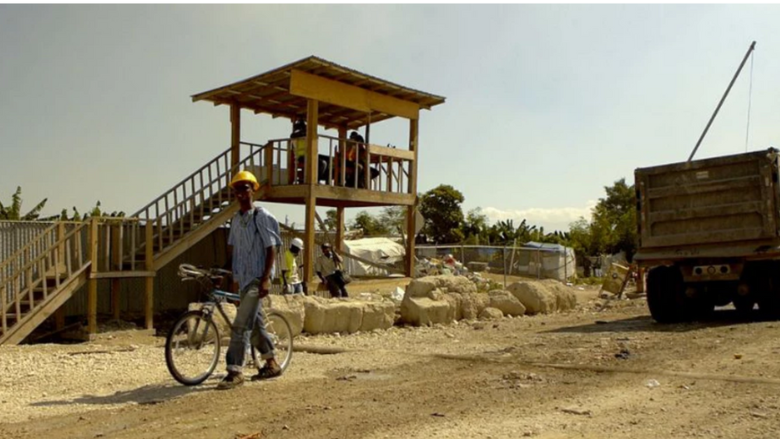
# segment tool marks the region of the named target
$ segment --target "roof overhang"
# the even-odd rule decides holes
[[[355,129],[365,125],[395,117],[416,119],[419,109],[429,109],[444,102],[446,98],[392,83],[331,62],[317,57],[312,56],[253,77],[192,96],[193,102],[204,100],[219,105],[237,105],[241,108],[278,117],[284,117],[293,120],[306,117],[308,99],[316,99],[319,103],[318,112],[319,124],[327,128],[339,128]]]

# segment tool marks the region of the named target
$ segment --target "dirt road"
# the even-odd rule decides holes
[[[712,322],[661,326],[650,320],[643,300],[612,302],[606,309],[589,293],[580,308],[570,313],[427,328],[394,328],[387,332],[340,336],[307,337],[301,343],[345,347],[348,353],[329,355],[296,353],[289,373],[275,381],[249,384],[231,391],[214,391],[218,376],[197,388],[180,387],[166,374],[160,338],[114,332],[88,345],[8,347],[0,349],[0,438],[157,438],[180,437],[215,438],[605,438],[780,438],[780,322],[737,322],[730,311],[720,311]]]

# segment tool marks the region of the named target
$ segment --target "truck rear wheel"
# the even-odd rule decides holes
[[[732,303],[737,312],[739,316],[744,317],[749,317],[753,310],[755,305],[755,301],[752,296],[748,296],[736,295]]]
[[[681,272],[675,267],[660,266],[654,268],[649,271],[647,281],[647,300],[649,309],[652,317],[659,323],[674,323],[682,321],[686,318],[686,303],[684,292],[684,283]]]

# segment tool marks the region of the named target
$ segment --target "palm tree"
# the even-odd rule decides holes
[[[16,191],[12,196],[12,201],[9,206],[5,206],[0,201],[0,220],[11,220],[34,221],[38,220],[43,221],[49,221],[56,220],[59,216],[59,215],[43,218],[39,218],[40,212],[46,204],[47,199],[44,199],[25,215],[21,215],[22,202],[21,191],[21,187],[17,187]]]

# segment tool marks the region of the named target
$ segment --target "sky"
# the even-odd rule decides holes
[[[7,204],[20,185],[27,210],[48,197],[45,214],[58,214],[64,207],[88,211],[99,199],[105,211],[135,212],[230,146],[229,108],[191,100],[191,96],[313,55],[405,86],[446,97],[446,103],[420,113],[418,191],[449,183],[464,194],[463,211],[480,208],[492,221],[510,219],[561,230],[590,211],[607,187],[623,177],[632,185],[634,168],[686,161],[751,42],[757,46],[698,151],[696,159],[768,148],[780,144],[780,55],[780,5],[387,5],[0,5],[0,202]],[[290,122],[242,111],[242,140],[257,143],[290,135]],[[392,119],[371,127],[371,143],[405,145],[409,123]],[[303,224],[304,207],[268,203],[278,219]],[[348,220],[361,210],[347,209]]]

